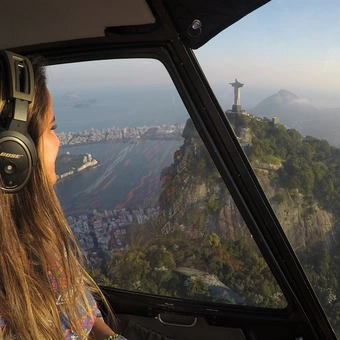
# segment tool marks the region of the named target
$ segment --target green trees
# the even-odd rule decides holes
[[[209,197],[207,205],[211,213],[212,213],[216,212],[219,207],[219,198],[217,194],[215,193]]]
[[[246,305],[280,308],[285,305],[284,299],[264,260],[253,247],[242,241],[223,240],[215,233],[204,235],[197,239],[193,238],[185,231],[175,231],[167,235],[160,235],[145,243],[131,248],[123,252],[113,253],[103,261],[101,271],[92,268],[91,273],[98,283],[123,289],[161,295],[225,303],[236,303],[233,297],[228,294],[223,293],[223,289],[231,289],[239,298]],[[222,293],[216,293],[214,285],[222,289]],[[277,298],[271,298],[276,294]]]
[[[215,233],[211,233],[213,234],[209,234],[206,240],[207,244],[213,248],[215,248],[219,247],[221,242],[220,237]]]
[[[280,126],[271,126],[266,121],[262,121],[255,118],[250,118],[251,122],[245,122],[250,127],[253,138],[248,155],[251,161],[259,160],[270,164],[272,157],[279,158],[282,166],[278,171],[273,171],[271,175],[277,185],[289,190],[297,190],[302,194],[307,204],[317,202],[320,207],[333,213],[335,220],[339,221],[340,217],[340,150],[329,145],[326,140],[320,140],[311,136],[302,137],[298,131]],[[340,252],[339,247],[325,248],[324,244],[315,244],[314,246],[300,250],[299,257],[320,301],[337,332],[340,336],[340,305],[338,301],[340,294]],[[253,299],[259,303],[261,299],[265,299],[270,294],[274,295],[270,284],[261,278],[261,267],[258,274],[253,274],[252,270],[248,270],[247,264],[252,263],[249,268],[255,268],[260,264],[251,255],[246,262],[246,278],[251,277],[258,283],[261,293],[253,295]],[[276,194],[271,200],[280,204],[284,202],[285,195]],[[336,232],[331,236],[337,238]]]
[[[203,280],[199,277],[195,277],[190,280],[187,288],[188,294],[188,296],[196,298],[202,299],[202,296],[206,296],[209,295],[209,290],[208,286],[204,284]]]
[[[102,273],[109,281],[111,285],[124,289],[142,291],[156,294],[169,295],[169,293],[164,287],[165,284],[172,279],[171,273],[176,264],[172,253],[167,250],[165,246],[161,245],[153,245],[145,247],[138,247],[129,250],[123,253],[113,254],[106,259],[102,267]]]
[[[286,302],[265,261],[256,248],[249,240],[232,240],[227,238],[214,223],[224,212],[227,200],[230,196],[202,142],[199,138],[193,124],[189,121],[183,133],[186,139],[172,165],[166,168],[162,173],[162,189],[159,200],[162,214],[159,214],[160,228],[152,227],[153,223],[134,226],[145,235],[137,243],[129,242],[130,248],[112,254],[105,259],[102,266],[102,273],[93,272],[99,281],[120,288],[156,294],[224,303],[237,303],[221,294],[214,295],[209,279],[224,288],[228,287],[242,299],[236,302],[254,306],[280,308],[284,307]],[[310,137],[303,138],[299,132],[293,129],[287,129],[281,125],[273,125],[259,119],[242,116],[234,119],[235,132],[247,126],[253,138],[247,152],[250,160],[277,165],[270,173],[277,191],[271,201],[281,204],[285,203],[286,196],[283,189],[296,190],[305,195],[305,199],[311,202],[315,199],[339,218],[340,212],[340,152],[326,142]],[[333,270],[340,271],[333,255],[328,258],[325,254],[316,252],[306,263],[311,280],[317,285],[319,294],[326,305],[336,310],[336,297],[340,296],[338,284],[340,277],[328,273]],[[169,225],[166,236],[161,234],[162,226]],[[340,314],[334,312],[334,319]],[[222,228],[230,228],[226,223]]]
[[[271,175],[276,177],[279,184],[282,188],[291,190],[296,189],[303,194],[309,199],[315,199],[321,207],[330,211],[340,218],[340,204],[334,202],[340,202],[340,150],[330,146],[326,140],[320,140],[311,136],[302,137],[300,133],[293,129],[287,129],[282,125],[278,124],[274,126],[267,121],[252,117],[244,117],[236,122],[244,127],[249,127],[252,135],[252,143],[248,149],[247,154],[251,162],[258,161],[269,164],[278,165],[282,165],[278,171]],[[241,130],[239,126],[235,126],[235,131]]]
[[[315,176],[311,164],[304,159],[296,155],[287,159],[283,164],[283,168],[279,170],[281,184],[286,188],[291,189],[298,189],[302,193],[308,196],[313,193],[314,183]]]
[[[306,138],[306,141],[315,151],[314,161],[324,161],[328,159],[332,156],[332,149],[328,142],[325,140],[321,140],[308,136],[308,138]]]
[[[339,284],[340,280],[340,252],[338,248],[330,249],[319,245],[315,245],[311,247],[303,250],[298,253],[299,258],[310,281],[314,290],[318,297],[320,302],[332,324],[338,336],[340,336],[340,310],[338,300],[339,295],[340,297],[340,288]]]
[[[286,196],[284,194],[280,193],[279,193],[275,195],[274,195],[271,200],[273,201],[271,202],[274,202],[278,204],[281,204],[285,202],[286,200]]]

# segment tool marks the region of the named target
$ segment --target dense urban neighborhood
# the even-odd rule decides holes
[[[95,143],[109,141],[125,141],[135,139],[169,139],[180,138],[185,125],[186,124],[175,124],[173,125],[164,125],[153,127],[148,126],[136,127],[125,127],[121,129],[116,127],[113,127],[105,129],[92,129],[80,132],[60,132],[58,135],[61,146],[71,146],[80,144]]]

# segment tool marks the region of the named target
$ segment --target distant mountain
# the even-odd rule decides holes
[[[62,98],[65,100],[78,100],[80,99],[80,95],[73,93],[68,92],[64,94]]]
[[[281,89],[278,93],[270,96],[263,100],[255,107],[248,110],[250,114],[261,117],[278,117],[281,123],[285,125],[288,128],[293,128],[297,130],[303,135],[310,135],[322,139],[326,139],[332,145],[340,147],[340,108],[330,109],[319,109],[310,104],[308,100],[297,96],[287,90]]]
[[[275,117],[279,117],[282,123],[289,127],[294,127],[298,126],[301,120],[309,120],[312,118],[316,118],[322,114],[320,110],[309,103],[307,99],[301,98],[290,92],[286,90],[282,89],[276,94],[272,95],[268,97],[262,101],[254,108],[248,111],[252,114],[258,116]]]

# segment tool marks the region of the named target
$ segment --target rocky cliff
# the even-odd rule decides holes
[[[232,198],[219,175],[202,142],[193,128],[190,121],[183,133],[185,142],[177,154],[173,165],[163,171],[162,177],[164,192],[160,200],[161,207],[167,214],[171,223],[182,224],[188,229],[195,230],[196,234],[203,235],[206,231],[215,232],[222,238],[232,240],[252,241],[252,237]],[[320,208],[316,201],[307,200],[304,196],[296,190],[289,190],[282,188],[274,178],[281,165],[268,164],[253,160],[252,166],[284,230],[294,249],[298,249],[326,239],[326,235],[335,225],[335,218],[331,213]],[[250,132],[247,131],[249,143],[251,141]]]
[[[277,166],[268,164],[254,163],[253,167],[264,191],[272,206],[274,211],[294,249],[296,249],[313,244],[319,241],[324,241],[328,232],[335,226],[335,219],[332,213],[322,209],[318,206],[317,202],[308,200],[300,193],[296,190],[290,190],[284,189],[274,180],[269,179],[274,177],[274,173],[278,170]]]

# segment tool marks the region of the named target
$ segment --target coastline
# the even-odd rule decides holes
[[[68,175],[64,174],[57,175],[60,176],[65,176],[57,179],[56,184],[56,185],[65,181],[66,180],[76,177],[78,175],[83,173],[87,171],[90,171],[102,165],[102,163],[98,161],[97,160],[97,164],[85,167],[83,170],[77,171],[73,173]]]
[[[84,142],[73,144],[66,144],[60,145],[59,149],[63,149],[73,147],[87,145],[105,143],[103,144],[110,143],[127,143],[132,142],[137,143],[141,141],[152,140],[152,141],[157,140],[168,140],[166,141],[173,140],[180,140],[184,138],[182,136],[178,136],[171,138],[167,138],[163,136],[161,137],[155,137],[143,139],[144,138],[128,138],[120,139],[104,140],[96,141]]]

